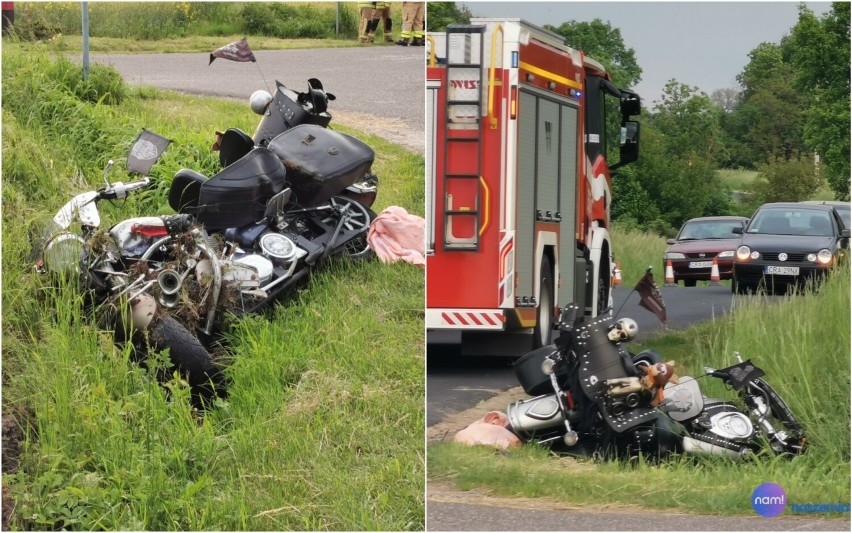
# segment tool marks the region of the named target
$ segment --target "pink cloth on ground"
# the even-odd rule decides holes
[[[497,411],[493,411],[486,414],[483,418],[476,421],[457,433],[454,438],[454,442],[470,445],[485,445],[492,446],[499,449],[506,449],[510,447],[519,447],[522,443],[520,439],[513,433],[507,429],[508,424],[508,420],[505,414]]]
[[[381,212],[372,223],[368,232],[367,240],[370,247],[383,262],[390,263],[402,260],[408,263],[419,266],[425,266],[425,220],[421,217],[410,214],[402,207],[390,206]]]

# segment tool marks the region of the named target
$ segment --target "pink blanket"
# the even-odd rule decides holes
[[[457,433],[454,438],[454,442],[470,445],[482,445],[491,446],[498,449],[506,449],[510,447],[518,447],[522,444],[519,438],[507,428],[508,424],[508,419],[505,414],[497,411],[493,411],[486,414],[483,418],[476,421]]]
[[[368,232],[367,241],[371,248],[384,263],[391,263],[400,260],[419,266],[425,266],[425,220],[421,217],[409,214],[404,208],[396,206],[390,206],[380,213],[372,223]]]

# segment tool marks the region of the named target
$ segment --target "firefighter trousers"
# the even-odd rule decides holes
[[[425,2],[403,2],[403,20],[401,38],[405,40],[412,38],[416,40],[422,40],[424,36],[424,25]]]

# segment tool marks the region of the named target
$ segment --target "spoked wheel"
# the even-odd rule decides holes
[[[334,254],[356,260],[368,259],[374,255],[367,242],[367,232],[372,221],[376,218],[376,214],[369,208],[355,200],[344,196],[333,196],[328,203],[335,209],[322,220],[325,224],[337,226],[339,213],[346,218],[340,231],[351,232],[359,232],[356,236],[346,241]]]
[[[763,398],[769,409],[768,417],[777,430],[783,429],[786,434],[786,439],[772,440],[771,447],[777,453],[782,454],[797,455],[803,453],[806,447],[805,431],[801,424],[796,418],[785,401],[781,397],[767,382],[760,378],[756,378],[748,384],[750,394]]]

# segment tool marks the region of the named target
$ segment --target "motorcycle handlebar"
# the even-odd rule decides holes
[[[126,183],[119,182],[110,185],[106,188],[99,191],[99,199],[105,199],[109,200],[126,198],[131,192],[141,189],[147,188],[150,184],[150,178],[144,176],[144,178]]]

